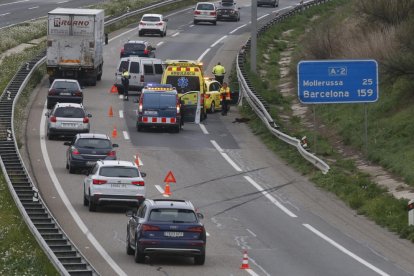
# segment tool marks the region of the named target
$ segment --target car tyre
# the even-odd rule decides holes
[[[173,129],[174,133],[179,133],[180,131],[180,125],[176,125],[178,126],[174,126]]]
[[[204,265],[205,261],[205,253],[201,255],[199,255],[194,257],[194,263],[197,265]]]
[[[213,100],[210,107],[210,113],[214,113],[216,109],[215,108],[215,103]]]
[[[138,132],[141,132],[143,129],[143,127],[139,125],[136,126]]]
[[[139,37],[143,36],[143,32],[141,31],[139,31],[138,34]]]
[[[164,36],[168,35],[167,34],[167,30],[164,31]]]
[[[75,172],[75,168],[69,164],[68,166],[69,172],[70,174],[74,174]]]
[[[216,25],[217,23],[217,21],[213,21],[213,25]]]
[[[130,237],[128,229],[127,230],[126,245],[126,251],[127,255],[134,255],[135,251],[132,247],[131,249],[130,242]]]
[[[96,203],[91,200],[89,200],[89,211],[92,212],[96,212],[97,208],[97,207]]]
[[[138,246],[138,239],[136,238],[134,259],[136,263],[144,263],[145,261],[145,254],[141,253]]]
[[[198,23],[197,19],[196,21],[195,19],[193,23],[195,24],[193,25],[195,25],[199,24]]]
[[[85,206],[89,206],[89,200],[87,198],[85,192],[84,194],[83,205]]]

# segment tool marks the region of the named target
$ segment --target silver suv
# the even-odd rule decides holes
[[[96,211],[98,205],[105,204],[121,203],[122,204],[131,204],[138,206],[145,200],[146,190],[144,178],[146,174],[139,171],[138,167],[133,163],[128,161],[112,160],[99,160],[87,175],[84,180],[83,186],[84,190],[84,206],[89,206],[89,211],[93,212]]]
[[[56,136],[73,136],[79,133],[89,133],[90,129],[90,122],[89,118],[93,116],[90,114],[86,114],[85,110],[82,104],[70,103],[57,103],[51,111],[49,111],[44,115],[48,117],[47,124],[47,136],[49,140],[53,140]]]
[[[198,24],[200,22],[210,22],[214,24],[212,25],[216,25],[217,19],[217,12],[216,7],[214,3],[206,2],[199,2],[194,9],[194,25]]]

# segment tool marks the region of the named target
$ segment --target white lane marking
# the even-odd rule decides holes
[[[160,41],[160,42],[155,45],[158,46],[159,46],[163,44],[164,42],[165,41]]]
[[[119,110],[119,117],[122,118],[124,117],[123,112],[123,110]]]
[[[110,42],[120,37],[125,35],[126,34],[131,32],[136,31],[137,28],[132,28],[134,29],[129,30],[119,34],[119,35],[116,36],[108,40],[108,42]]]
[[[65,1],[56,2],[58,3],[56,4],[61,4],[69,2],[69,0]]]
[[[172,13],[165,16],[164,17],[166,18],[176,14],[184,12],[192,9],[192,7],[185,9]]]
[[[119,95],[119,99],[123,100],[121,99],[123,99],[123,95]]]
[[[229,34],[232,34],[238,30],[248,25],[246,24],[244,24],[240,26],[230,32]]]
[[[280,10],[275,10],[273,11],[271,12],[273,13],[279,13]]]
[[[123,135],[125,140],[129,140],[129,135],[127,131],[123,131]]]
[[[266,191],[257,183],[250,177],[248,176],[244,176],[244,178],[258,190],[267,198],[280,209],[288,215],[293,218],[296,218],[297,216],[283,205],[270,194]]]
[[[164,189],[162,188],[158,185],[154,185],[157,190],[162,194],[164,193]]]
[[[188,26],[191,27],[189,28],[196,26],[192,24]]]
[[[11,12],[6,12],[8,13],[0,14],[0,16],[2,16],[9,15],[10,13]]]
[[[174,37],[180,34],[180,32],[176,32],[175,34],[171,35],[171,37]]]
[[[210,51],[210,48],[206,49],[202,54],[202,55],[196,60],[201,61],[204,56]]]
[[[208,135],[209,133],[206,128],[204,124],[200,123],[199,125],[201,129],[204,134]]]
[[[258,276],[260,275],[256,273],[251,269],[246,269],[244,270],[250,274],[250,275],[254,276]]]
[[[2,6],[14,4],[26,2],[29,2],[31,0],[24,0],[20,1],[10,2],[8,3],[0,4],[0,6]]]
[[[388,276],[390,275],[378,268],[366,261],[350,251],[339,244],[322,233],[310,225],[308,224],[303,224],[303,226],[304,226],[315,234],[329,243],[341,251],[354,259],[380,275],[384,276]]]
[[[213,145],[219,152],[223,157],[236,171],[240,172],[243,170],[225,153],[224,153],[222,148],[218,145],[216,141],[212,140],[209,141],[213,144]]]
[[[252,236],[257,237],[257,236],[254,232],[249,229],[246,229]]]
[[[210,48],[214,47],[228,36],[226,35],[224,36],[219,39],[209,47],[212,47]]]
[[[207,232],[206,231],[206,236],[210,236],[211,235]]]
[[[257,19],[258,20],[260,20],[270,15],[271,14],[266,14],[262,16]]]
[[[41,150],[46,167],[54,186],[63,202],[74,220],[90,242],[101,255],[104,260],[108,263],[117,274],[128,276],[118,265],[111,257],[96,239],[87,227],[78,214],[71,203],[63,189],[53,169],[48,153],[46,145],[45,134],[45,116],[41,116],[40,125],[40,142]],[[42,114],[45,114],[47,110],[45,101],[44,108]]]
[[[28,10],[36,9],[40,7],[39,6],[36,6],[28,8]]]

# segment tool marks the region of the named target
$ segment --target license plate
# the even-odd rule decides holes
[[[61,92],[60,95],[66,96],[70,96],[72,94],[68,92]]]
[[[77,124],[69,123],[62,123],[62,127],[71,128],[76,128],[77,126]]]
[[[184,233],[182,232],[164,232],[164,236],[171,237],[183,237],[184,235]]]
[[[110,185],[112,186],[110,187],[115,188],[126,188],[126,184],[115,183]]]
[[[221,15],[224,17],[229,17],[229,15],[225,14]]]
[[[87,166],[91,166],[95,165],[96,162],[94,161],[87,161],[86,164]]]
[[[159,113],[156,111],[144,111],[144,114],[147,115],[156,115]]]

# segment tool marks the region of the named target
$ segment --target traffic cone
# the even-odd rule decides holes
[[[245,250],[243,256],[242,264],[240,268],[241,269],[250,269],[248,262],[247,250]]]
[[[136,165],[138,167],[142,166],[142,163],[138,155],[139,154],[135,155],[135,159],[134,162]]]
[[[111,117],[113,117],[114,113],[113,115],[113,110],[111,105],[110,107],[108,116]]]
[[[116,85],[113,85],[110,91],[110,93],[118,93],[118,90]]]
[[[171,196],[172,194],[170,190],[170,186],[168,182],[167,182],[165,186],[165,187],[163,195],[167,197]]]
[[[117,130],[115,125],[114,128],[112,132],[112,138],[117,138]]]

